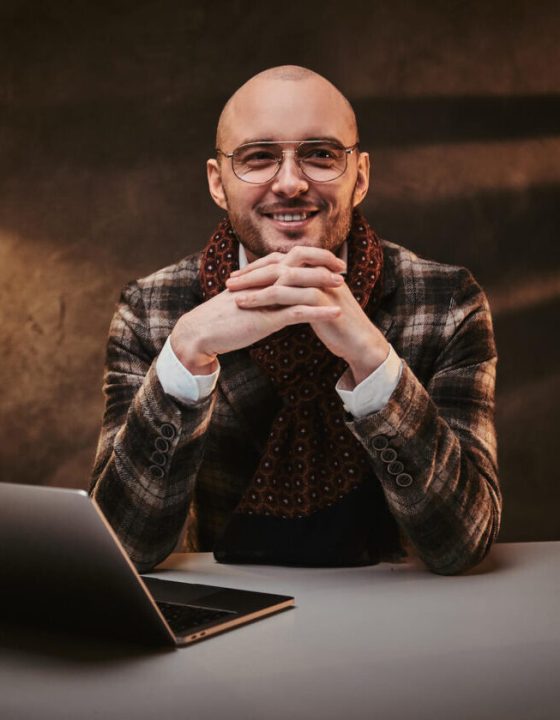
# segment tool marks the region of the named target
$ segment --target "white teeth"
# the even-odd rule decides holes
[[[274,220],[285,222],[290,222],[301,221],[305,220],[309,215],[306,213],[291,214],[287,213],[277,213],[272,216]]]

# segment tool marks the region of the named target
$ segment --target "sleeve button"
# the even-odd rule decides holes
[[[387,470],[390,475],[396,476],[403,473],[404,468],[404,464],[400,461],[396,460],[389,463],[387,467]]]
[[[374,437],[371,443],[372,448],[377,451],[381,451],[388,447],[388,440],[385,436],[379,435]]]
[[[396,478],[395,482],[398,486],[403,488],[408,487],[413,483],[413,479],[411,475],[407,473],[400,473]]]
[[[176,429],[173,424],[167,423],[163,423],[160,428],[160,433],[162,437],[169,440],[175,437],[176,433]]]
[[[167,459],[165,455],[160,452],[156,451],[151,454],[150,459],[154,464],[154,465],[163,467],[166,463]]]
[[[389,447],[381,451],[380,456],[381,460],[385,463],[390,463],[396,460],[398,456],[396,451],[392,448]]]
[[[149,467],[150,474],[154,477],[158,479],[159,479],[163,478],[165,473],[162,467],[155,465],[153,465]]]
[[[164,453],[168,452],[170,446],[168,440],[162,437],[157,437],[154,443],[156,450],[160,451],[160,452]]]

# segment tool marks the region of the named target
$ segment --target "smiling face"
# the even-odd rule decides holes
[[[336,252],[346,238],[350,228],[352,209],[361,202],[367,192],[369,180],[369,156],[356,150],[349,155],[346,172],[335,180],[324,183],[313,182],[304,175],[296,162],[293,152],[288,152],[276,176],[266,184],[256,185],[245,182],[234,175],[230,158],[210,159],[207,164],[209,188],[214,201],[228,212],[233,228],[246,250],[249,260],[277,251],[287,252],[295,245],[322,247]],[[266,140],[285,141],[290,140],[333,139],[345,147],[353,146],[358,139],[353,111],[338,90],[321,76],[309,72],[303,79],[284,79],[265,72],[253,78],[238,90],[226,107],[219,122],[218,139],[220,150],[229,153],[244,143]],[[284,149],[291,150],[296,146],[284,145]]]

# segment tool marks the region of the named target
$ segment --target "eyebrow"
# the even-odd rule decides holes
[[[345,146],[340,139],[332,136],[321,136],[319,137],[308,137],[295,140],[287,140],[283,141],[272,137],[244,139],[237,147],[242,145],[268,142],[297,142],[320,141],[332,142],[338,144]]]

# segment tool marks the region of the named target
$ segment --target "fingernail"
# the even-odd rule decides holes
[[[333,282],[337,284],[341,284],[344,282],[344,278],[339,274],[332,274],[331,277]]]

